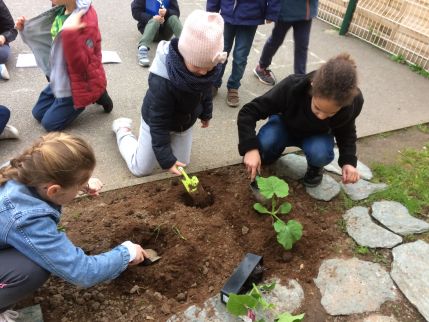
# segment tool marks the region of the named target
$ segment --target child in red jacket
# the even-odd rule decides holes
[[[97,15],[89,0],[51,0],[55,7],[33,19],[26,21],[25,17],[18,18],[16,25],[25,43],[32,49],[38,65],[45,73],[49,81],[47,87],[42,91],[38,100],[32,111],[33,115],[47,131],[57,131],[62,130],[76,119],[86,106],[95,102],[103,106],[105,112],[109,113],[113,108],[113,103],[106,90],[107,82],[101,59],[101,37],[98,25]]]

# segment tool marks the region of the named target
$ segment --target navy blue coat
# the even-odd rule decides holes
[[[131,9],[133,18],[138,21],[138,29],[142,34],[144,31],[144,29],[149,20],[153,18],[153,15],[146,12],[146,0],[133,0],[131,4]],[[167,7],[167,12],[165,18],[167,21],[170,16],[174,15],[178,17],[180,16],[180,12],[177,0],[169,0],[169,3]]]
[[[206,10],[210,12],[219,12],[226,23],[237,25],[259,25],[264,24],[265,20],[277,21],[281,5],[279,0],[207,0]]]

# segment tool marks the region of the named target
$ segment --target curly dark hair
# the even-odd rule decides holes
[[[339,106],[345,106],[351,104],[355,96],[359,93],[357,85],[357,71],[355,62],[348,53],[342,53],[335,57],[330,59],[317,70],[312,80],[312,96],[320,97],[333,100],[339,104]]]

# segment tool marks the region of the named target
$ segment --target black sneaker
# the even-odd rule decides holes
[[[110,113],[111,112],[113,108],[113,104],[112,100],[109,95],[107,91],[107,89],[96,102],[96,104],[102,105],[104,110],[106,113]]]
[[[323,167],[317,167],[309,165],[308,164],[307,170],[302,180],[302,183],[307,187],[317,187],[322,182],[323,176]]]

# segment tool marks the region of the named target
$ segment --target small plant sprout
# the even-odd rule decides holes
[[[270,215],[274,221],[273,226],[277,234],[277,240],[286,250],[290,250],[295,242],[301,239],[302,235],[302,226],[297,220],[290,220],[286,223],[277,216],[280,214],[285,215],[289,213],[292,207],[290,203],[286,202],[280,203],[282,198],[288,197],[289,189],[288,185],[285,181],[274,176],[271,176],[266,178],[262,177],[257,177],[256,179],[260,194],[271,203],[271,209],[267,209],[267,207],[258,202],[254,204],[253,208],[260,213]]]
[[[253,288],[246,294],[240,295],[230,293],[226,308],[229,313],[235,316],[244,317],[245,321],[251,321],[263,322],[267,321],[263,318],[257,319],[257,314],[268,312],[264,315],[272,315],[275,305],[270,303],[265,299],[264,295],[274,289],[276,285],[275,282],[269,284],[265,284],[260,286],[253,284]],[[298,322],[303,320],[305,314],[294,316],[287,312],[283,312],[274,318],[274,322]]]

